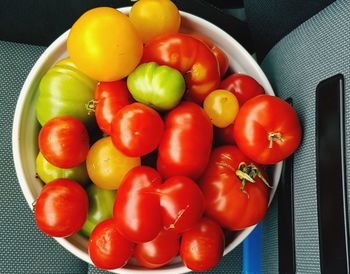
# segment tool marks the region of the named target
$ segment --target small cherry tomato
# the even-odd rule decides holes
[[[133,103],[122,108],[116,115],[112,123],[112,130],[111,135],[113,143],[119,151],[130,157],[141,157],[151,152],[157,148],[163,135],[164,125],[163,121],[159,114],[153,109],[140,103]]]
[[[34,208],[36,222],[39,229],[48,235],[54,237],[67,237],[79,231],[83,226],[87,216],[88,210],[88,197],[83,187],[77,182],[67,179],[57,179],[44,186],[37,199]]]
[[[81,165],[86,159],[89,148],[89,135],[83,123],[79,120],[73,117],[67,116],[60,116],[62,117],[57,117],[50,120],[41,128],[38,139],[39,149],[47,161],[53,165],[60,168],[72,168]]]
[[[103,132],[107,134],[111,134],[111,123],[114,117],[121,108],[131,103],[132,99],[131,95],[128,90],[126,83],[123,79],[118,81],[108,82],[99,82],[97,85],[94,96],[95,98],[94,100],[96,104],[95,109],[95,114],[97,123],[99,127]]]
[[[207,271],[216,266],[222,257],[224,249],[224,236],[223,232],[221,228],[217,223],[213,221],[208,218],[202,218],[199,222],[188,231],[184,232],[182,235],[180,250],[180,255],[182,259],[184,264],[190,269],[194,271]]]
[[[210,93],[205,99],[203,105],[204,110],[207,114],[211,120],[213,124],[217,127],[222,128],[229,126],[234,120],[239,110],[239,104],[237,99],[235,95],[230,92],[226,90],[215,90]]]
[[[146,43],[151,39],[155,37],[164,33],[173,32],[178,32],[180,25],[181,19],[179,11],[175,4],[169,0],[138,0],[132,7],[129,15],[130,19],[133,23],[138,31],[144,43]]]
[[[176,257],[179,251],[180,243],[179,241],[180,235],[172,231],[168,231],[162,230],[155,239],[149,242],[137,244],[136,246],[134,255],[137,260],[139,264],[147,268],[158,268],[168,263]]]
[[[93,144],[88,153],[86,161],[87,170],[90,178],[93,182],[93,183],[102,188],[107,189],[118,189],[121,182],[126,173],[135,166],[139,166],[141,161],[139,157],[129,157],[125,155],[119,151],[115,147],[112,142],[111,137],[104,137]]]
[[[134,244],[126,239],[119,233],[117,228],[112,218],[100,222],[93,231],[89,239],[88,247],[88,251],[91,259],[95,266],[106,270],[119,268],[124,266],[128,261],[132,255],[134,250]]]
[[[249,76],[248,75],[235,73],[236,74],[232,74],[226,78],[221,82],[220,88],[223,89],[227,90],[231,92],[236,96],[240,106],[241,106],[248,100],[258,95],[265,94],[265,91],[261,85],[253,78]]]

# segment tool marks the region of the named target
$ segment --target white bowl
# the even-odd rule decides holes
[[[38,151],[37,138],[40,127],[36,119],[34,105],[37,93],[36,93],[39,82],[48,69],[61,59],[67,56],[66,49],[66,42],[69,31],[66,31],[49,46],[41,56],[33,67],[26,80],[21,91],[16,107],[13,126],[12,141],[15,167],[20,185],[28,204],[31,208],[34,201],[41,191],[42,186],[42,182],[36,178],[35,161]],[[185,12],[181,12],[182,20],[182,29],[185,31],[193,31],[204,34],[212,39],[215,44],[225,51],[229,58],[230,68],[235,72],[248,74],[257,80],[264,88],[267,94],[274,95],[272,88],[265,75],[253,58],[236,40],[219,28],[211,23],[198,17]],[[147,271],[149,273],[185,273],[191,271],[183,265],[178,257],[174,262],[159,269],[153,270],[141,268],[133,261],[123,268],[111,271],[117,273],[138,273]],[[62,246],[79,258],[91,264],[92,263],[87,252],[87,240],[78,234],[76,234],[68,238],[55,238]],[[230,243],[226,243],[225,255],[239,245],[249,234],[254,228],[254,226],[235,233],[234,239]],[[277,187],[281,172],[282,163],[279,163],[272,168],[272,177],[273,187],[270,196],[270,203],[274,195]],[[130,7],[118,9],[125,13],[129,13]]]

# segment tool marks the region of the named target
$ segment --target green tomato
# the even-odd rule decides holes
[[[87,171],[85,163],[73,168],[65,169],[60,168],[53,165],[47,161],[44,157],[40,151],[36,159],[36,171],[39,177],[44,183],[48,183],[56,179],[61,178],[67,178],[78,182],[83,185],[87,184],[90,180]]]
[[[87,192],[89,200],[89,209],[87,218],[85,223],[80,232],[83,236],[90,237],[91,233],[97,224],[104,220],[112,217],[113,211],[113,207],[116,195],[116,190],[108,190],[100,188],[93,184],[87,187]]]
[[[95,118],[92,111],[88,109],[89,102],[92,102],[97,82],[91,79],[77,69],[77,68],[69,58],[67,58],[60,61],[48,70],[41,80],[39,85],[37,101],[36,102],[36,112],[37,118],[40,124],[43,125],[50,119],[58,116],[68,115],[79,119],[88,126],[94,123]]]
[[[154,62],[150,62],[139,65],[127,78],[127,85],[130,92],[135,100],[161,111],[169,110],[175,107],[180,101],[185,91],[185,81],[180,72],[167,66],[161,66]]]

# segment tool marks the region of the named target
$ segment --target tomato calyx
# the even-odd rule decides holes
[[[279,132],[269,132],[267,137],[269,141],[269,149],[272,149],[273,145],[273,142],[280,141],[280,142],[284,142],[284,140],[281,133]]]
[[[175,226],[185,212],[190,206],[188,203],[185,208],[181,209],[178,213],[176,218],[173,223],[171,223],[168,227],[164,226],[164,230],[166,230],[166,231],[171,229],[175,229]]]
[[[272,188],[272,187],[261,173],[257,167],[253,164],[252,163],[248,165],[244,162],[241,162],[238,167],[238,168],[235,173],[237,177],[241,180],[242,184],[241,185],[240,190],[249,197],[248,193],[244,189],[247,182],[255,183],[255,178],[257,177],[261,179],[267,187]]]
[[[91,112],[95,112],[96,107],[98,103],[98,101],[94,99],[93,99],[89,101],[85,104],[85,105],[87,112],[88,110],[88,115],[92,114],[91,113]]]

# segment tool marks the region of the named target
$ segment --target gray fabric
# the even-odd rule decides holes
[[[345,84],[346,155],[348,191],[350,187],[350,83],[350,42],[350,2],[345,0],[339,0],[334,3],[304,23],[283,39],[271,50],[262,63],[263,68],[275,90],[280,97],[285,98],[292,96],[294,105],[300,117],[304,128],[302,145],[296,153],[294,163],[294,183],[296,255],[296,265],[298,273],[320,273],[316,191],[315,127],[315,93],[317,85],[320,81],[339,73],[344,74]],[[263,253],[272,252],[277,259],[277,249],[266,246]],[[350,201],[350,192],[348,192],[348,201]]]

